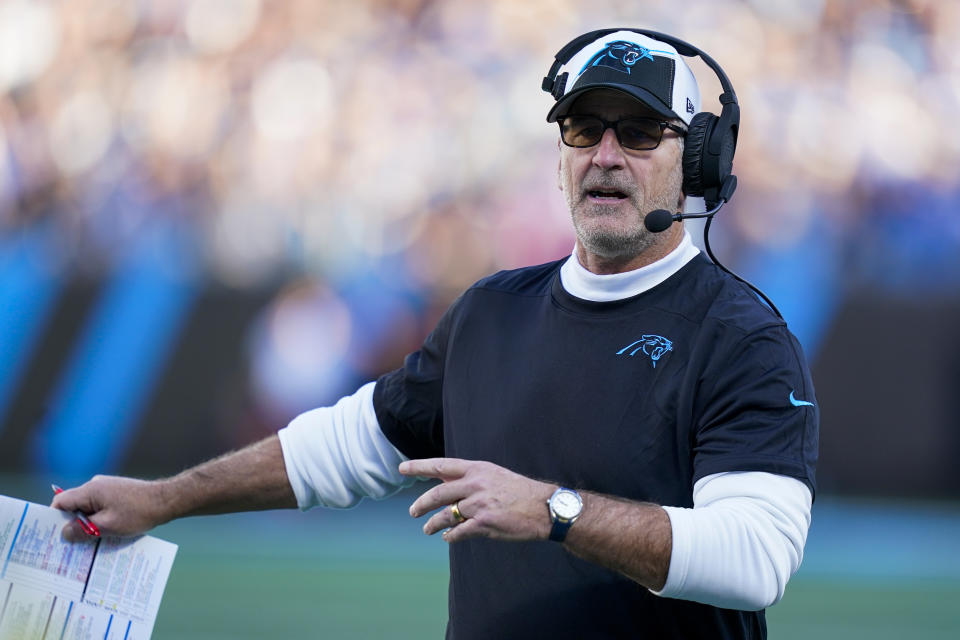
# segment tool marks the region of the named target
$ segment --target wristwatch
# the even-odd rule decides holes
[[[552,495],[547,502],[552,524],[549,539],[558,542],[562,542],[571,526],[581,514],[583,507],[582,497],[575,491],[561,486]]]

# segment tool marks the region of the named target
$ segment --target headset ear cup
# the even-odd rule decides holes
[[[706,187],[711,186],[705,183],[704,168],[705,145],[717,123],[718,119],[714,114],[707,112],[702,112],[695,114],[689,125],[684,144],[684,152],[682,161],[683,175],[683,191],[687,196],[702,197]]]
[[[719,148],[719,155],[712,155],[705,156],[703,170],[703,180],[705,190],[715,187],[719,189],[728,177],[732,174],[734,157],[737,139],[736,129],[724,129],[722,123],[722,117],[717,121],[720,128],[711,133],[712,136],[721,136]]]

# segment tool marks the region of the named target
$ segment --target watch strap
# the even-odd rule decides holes
[[[573,521],[563,521],[558,518],[554,518],[549,536],[549,540],[557,542],[563,542],[569,530],[573,523]]]

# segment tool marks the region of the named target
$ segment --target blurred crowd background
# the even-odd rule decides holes
[[[712,227],[712,245],[727,265],[762,287],[783,311],[811,361],[823,414],[821,492],[960,497],[960,419],[953,409],[960,380],[960,140],[955,124],[960,107],[960,3],[931,0],[704,0],[670,1],[472,0],[0,0],[0,469],[77,478],[99,472],[166,473],[273,432],[302,411],[331,401],[402,362],[457,294],[488,272],[558,259],[574,246],[568,215],[557,186],[557,131],[544,120],[552,99],[538,87],[558,48],[583,31],[610,26],[646,27],[672,34],[705,49],[723,66],[738,92],[743,115],[735,168],[741,187]],[[693,59],[707,109],[718,113],[719,84],[704,64]]]

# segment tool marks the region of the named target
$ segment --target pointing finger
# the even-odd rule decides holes
[[[416,476],[434,478],[445,480],[457,479],[464,475],[470,462],[466,460],[454,458],[428,458],[422,459],[405,461],[399,465],[400,473],[407,476]]]

